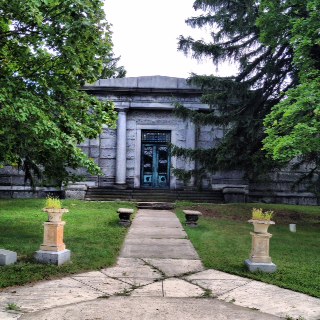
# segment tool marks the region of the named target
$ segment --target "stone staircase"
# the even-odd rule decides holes
[[[86,193],[85,200],[94,201],[130,201],[150,203],[155,202],[160,202],[171,203],[177,201],[187,201],[207,203],[223,203],[224,201],[223,195],[221,191],[206,190],[204,191],[182,190],[154,189],[131,189],[121,190],[109,188],[93,188],[88,188]]]

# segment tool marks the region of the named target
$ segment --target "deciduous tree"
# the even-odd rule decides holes
[[[319,176],[314,185],[319,193],[320,186],[320,113],[320,0],[310,0],[308,1],[283,1],[279,3],[271,1],[263,1],[262,11],[258,25],[263,31],[261,35],[262,41],[273,48],[277,46],[274,35],[276,22],[281,18],[290,33],[290,42],[293,52],[293,64],[298,69],[299,81],[298,85],[284,93],[282,101],[273,107],[271,112],[266,116],[265,123],[267,136],[264,140],[264,147],[274,159],[286,163],[294,159],[300,161],[297,163],[308,162],[310,170],[308,176]]]
[[[113,57],[110,27],[106,21],[103,9],[103,2],[99,0],[0,0],[0,7],[0,165],[15,164],[24,169],[27,177],[32,180],[35,174],[54,179],[60,183],[65,182],[74,177],[70,169],[85,168],[92,174],[98,174],[99,167],[76,146],[86,139],[94,138],[101,132],[103,123],[113,127],[115,119],[112,102],[102,102],[82,91],[81,87],[87,82],[92,83],[101,75],[104,62]]]

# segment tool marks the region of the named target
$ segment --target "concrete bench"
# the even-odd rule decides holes
[[[186,221],[186,225],[187,225],[191,227],[197,227],[197,222],[199,218],[202,214],[201,212],[193,210],[183,210],[184,215],[185,213]]]
[[[119,225],[127,227],[131,225],[130,217],[132,213],[133,215],[134,210],[133,209],[125,208],[119,208],[117,211],[117,212],[119,215],[119,220],[120,218]]]

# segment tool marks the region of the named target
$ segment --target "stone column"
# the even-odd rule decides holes
[[[186,148],[191,149],[195,149],[196,147],[196,127],[194,123],[189,120],[187,121],[186,134]],[[185,170],[187,171],[194,170],[196,166],[195,165],[195,161],[187,159],[185,165]],[[192,176],[188,184],[188,187],[192,188],[195,184],[195,178],[196,177]]]
[[[126,168],[127,170],[126,160],[127,157],[126,152],[126,109],[118,109],[117,132],[117,139],[116,162],[116,177],[115,184],[120,188],[125,188],[126,186]]]

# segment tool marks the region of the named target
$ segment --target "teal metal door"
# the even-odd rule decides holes
[[[141,187],[158,188],[168,188],[170,185],[170,156],[169,147],[168,143],[170,142],[170,132],[164,131],[146,131],[142,133],[141,168]]]

